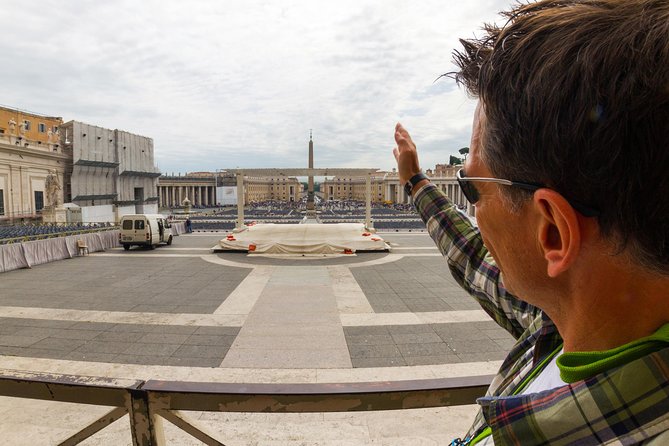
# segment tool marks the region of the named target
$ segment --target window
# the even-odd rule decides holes
[[[125,230],[131,230],[133,227],[133,221],[131,220],[124,220],[123,222],[122,229]]]
[[[31,129],[31,121],[25,120],[24,121],[25,129],[26,131],[30,131]]]
[[[58,130],[58,126],[53,126],[52,130],[55,134]]]
[[[46,133],[46,125],[43,123],[39,123],[38,125],[38,129],[39,133]]]
[[[145,224],[144,220],[135,220],[135,229],[138,230],[143,230],[145,226]]]
[[[4,208],[4,192],[1,188],[0,191],[0,216],[3,215],[5,215]]]
[[[4,134],[5,133],[5,129],[1,128],[0,129],[0,134]]]
[[[35,210],[37,211],[41,211],[44,207],[44,202],[43,191],[34,191]]]

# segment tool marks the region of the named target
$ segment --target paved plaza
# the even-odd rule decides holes
[[[212,253],[210,249],[224,234],[203,232],[178,236],[172,245],[152,250],[134,249],[125,253],[122,248],[0,274],[0,368],[121,378],[229,382],[304,383],[383,381],[494,374],[514,340],[498,326],[454,282],[440,253],[426,233],[381,233],[392,248],[391,252],[333,256],[282,256]],[[228,444],[318,445],[409,444],[439,444],[467,427],[473,416],[474,406],[383,413],[274,415],[260,414],[195,414]],[[78,419],[79,406],[2,398],[0,408],[5,417],[0,433],[21,445],[26,430],[39,433],[30,444],[49,444],[65,438],[86,423]],[[84,444],[131,444],[126,422],[118,421]],[[165,428],[173,444],[200,444],[174,428]],[[42,419],[27,415],[38,408],[53,407],[53,416]]]

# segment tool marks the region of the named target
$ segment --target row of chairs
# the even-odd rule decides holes
[[[398,230],[425,229],[425,224],[420,220],[377,220],[373,222],[376,229],[393,230]],[[236,226],[235,222],[225,221],[194,221],[192,227],[194,231],[210,231],[231,230]],[[337,221],[323,221],[324,224],[331,224],[338,223]],[[283,221],[280,223],[296,223],[293,221]]]
[[[100,224],[93,224],[89,225],[79,224],[54,225],[50,224],[38,225],[18,225],[0,226],[0,241],[9,239],[57,234],[98,228],[109,227],[112,225],[104,222]]]

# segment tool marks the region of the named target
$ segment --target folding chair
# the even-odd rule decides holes
[[[85,241],[81,239],[78,239],[77,241],[78,255],[88,255],[89,253],[89,249]]]

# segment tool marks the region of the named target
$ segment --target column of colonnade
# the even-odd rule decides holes
[[[164,186],[159,186],[159,202],[161,207],[178,207],[182,205],[183,201],[187,196],[192,205],[203,206],[216,206],[216,187],[203,185],[166,185]],[[466,206],[470,215],[473,215],[474,211],[467,201],[458,184],[449,182],[441,183],[436,186],[446,194],[456,205],[462,206]],[[399,203],[410,203],[410,197],[405,193],[404,188],[397,183],[385,183],[385,197],[390,200]]]
[[[216,204],[216,188],[212,186],[160,186],[159,200],[162,207],[170,207],[181,206],[184,199],[188,197],[193,205],[211,206]],[[467,201],[458,184],[441,184],[437,186],[456,204],[462,206],[467,205]],[[409,203],[409,196],[404,192],[404,188],[400,187],[396,184],[385,184],[385,195],[389,200],[401,203]]]
[[[165,186],[159,186],[160,193],[159,196],[161,206],[166,207],[181,206],[184,199],[188,198],[193,205],[206,206],[211,206],[216,204],[216,188],[213,186],[179,186],[167,185]]]

